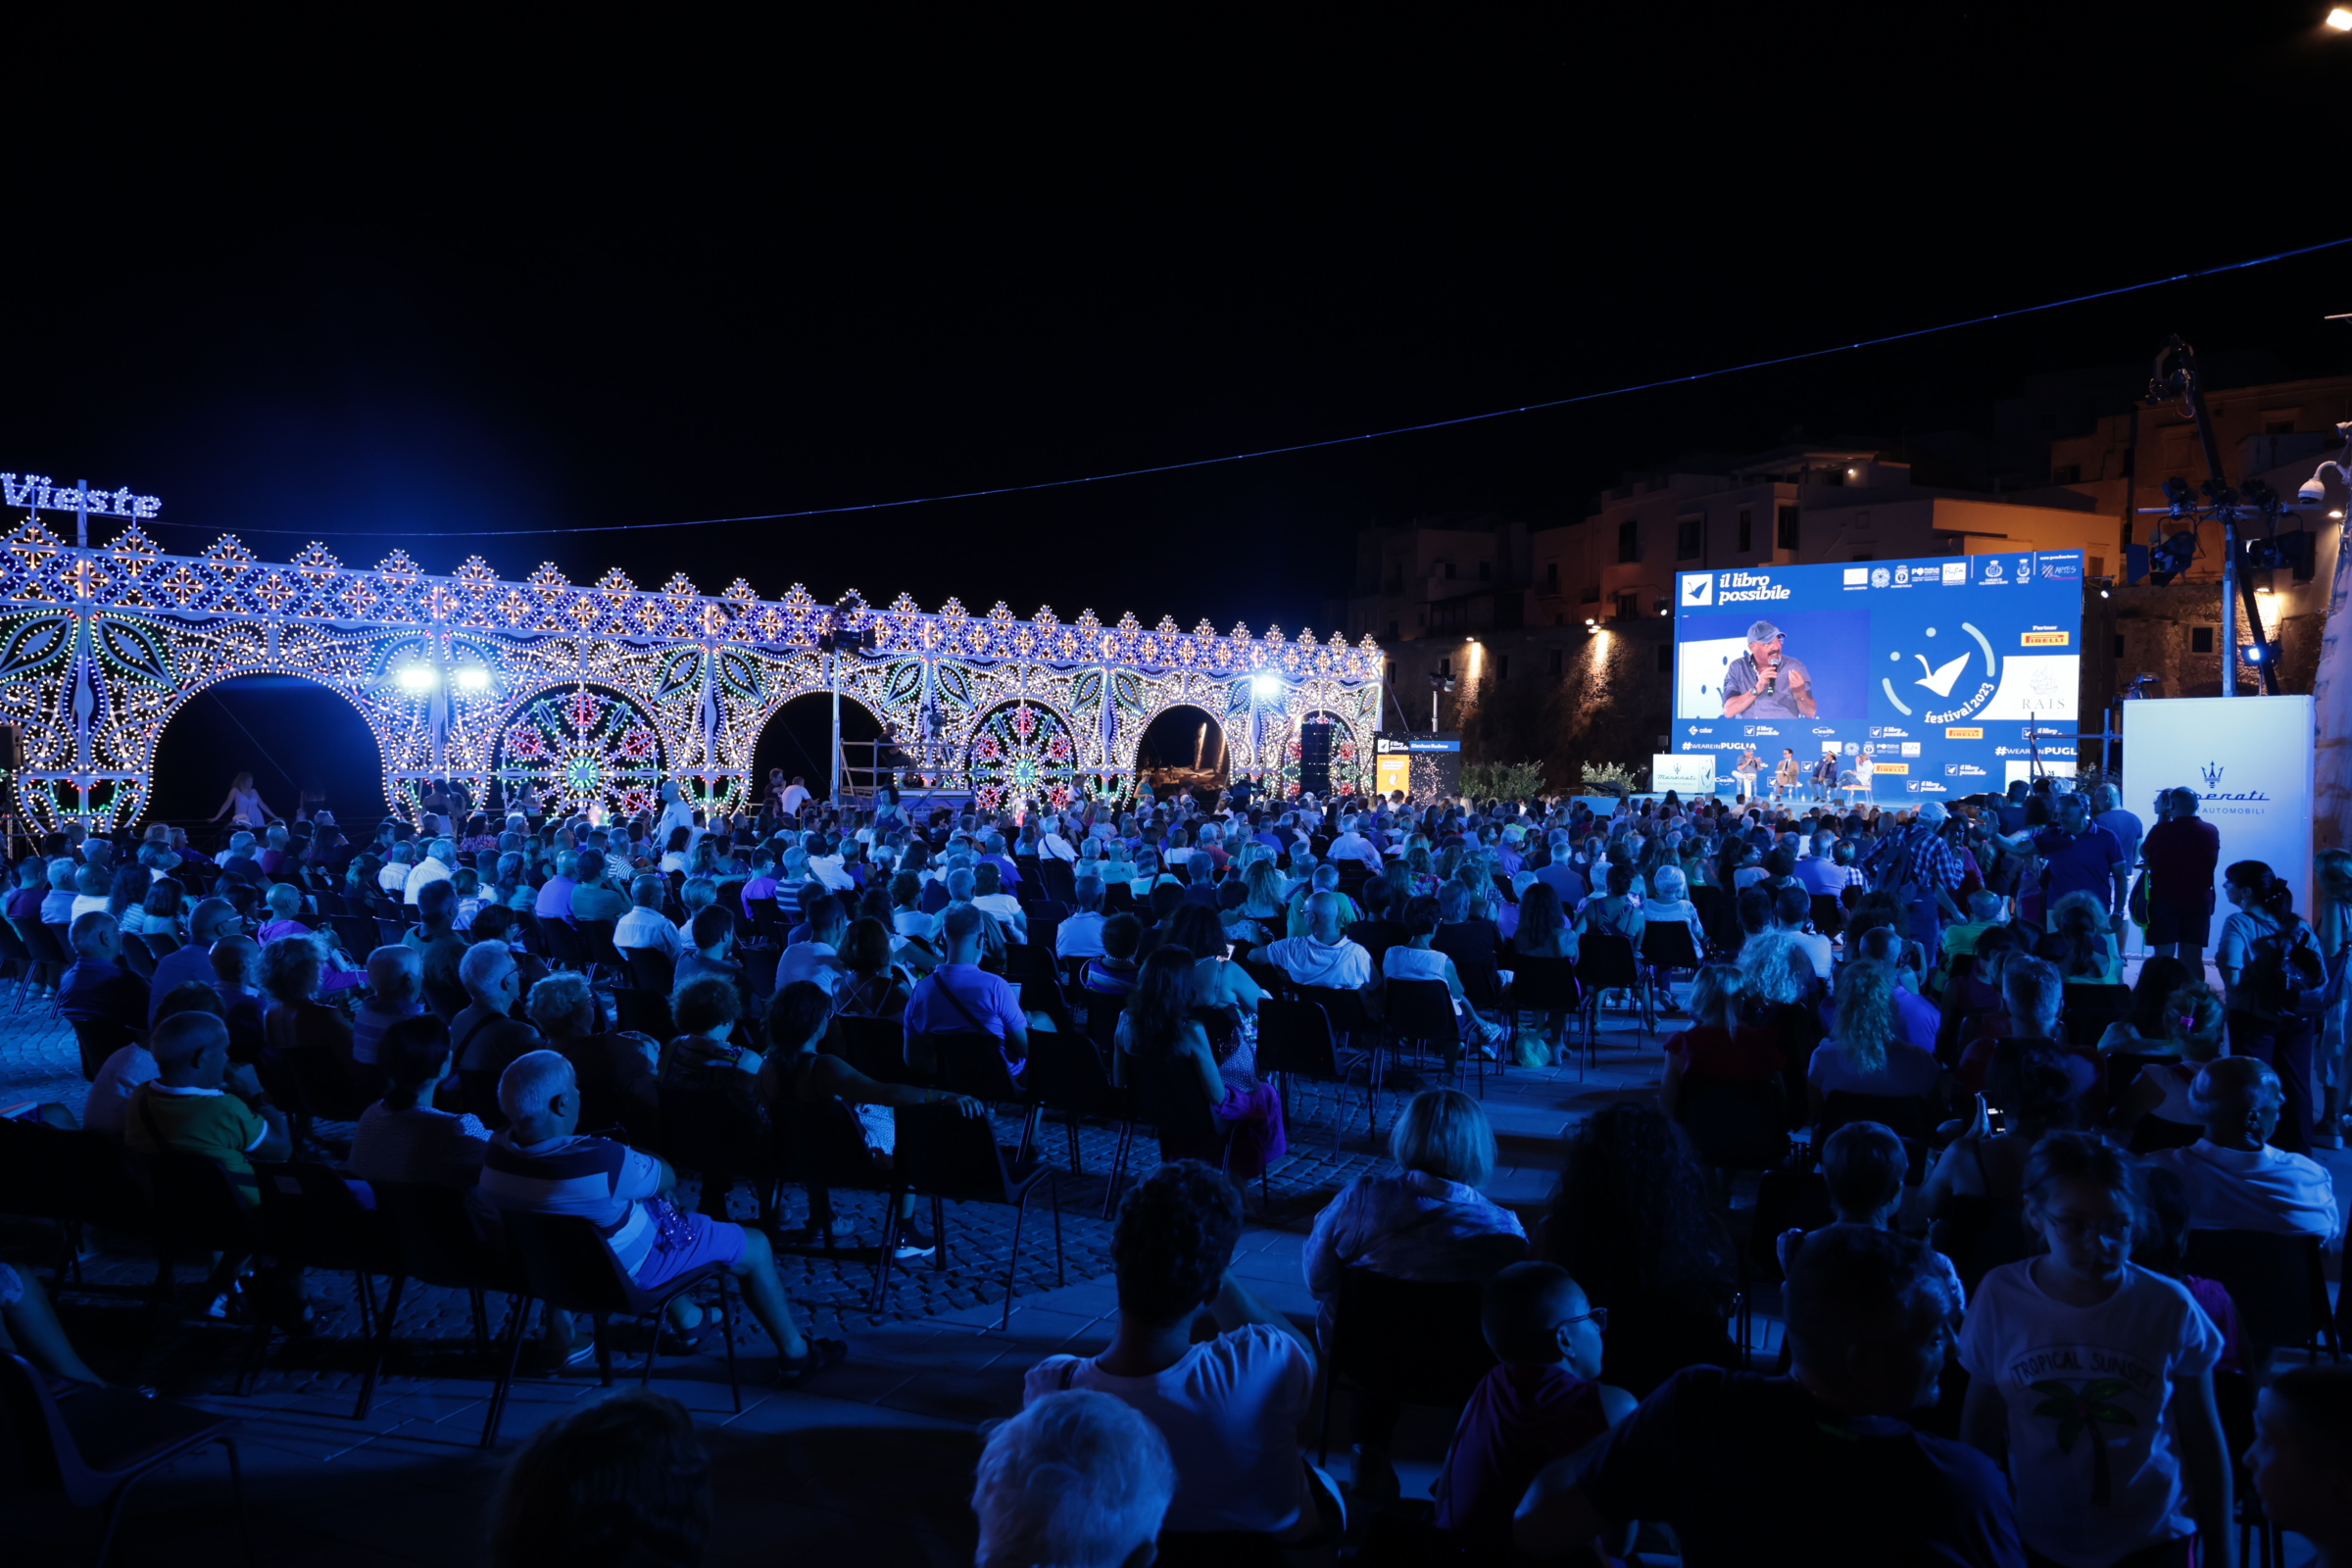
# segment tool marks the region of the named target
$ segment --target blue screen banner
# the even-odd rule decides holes
[[[1837,798],[1898,801],[1999,790],[2035,769],[2071,775],[2076,755],[2083,558],[2080,552],[2019,552],[1924,560],[1722,569],[1676,577],[1675,751],[1714,753],[1726,792],[1744,753],[1755,751],[1761,794],[1768,794],[1785,756],[1792,756],[1807,782],[1795,797],[1808,800],[1823,757],[1835,758]]]

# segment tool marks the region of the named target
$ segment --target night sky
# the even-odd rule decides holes
[[[1806,365],[1319,452],[1047,491],[796,521],[661,531],[643,525],[1018,485],[1437,420],[1868,337],[2352,235],[2340,162],[2352,38],[2320,29],[2325,3],[1653,7],[1602,28],[1528,8],[1521,24],[1426,13],[1407,24],[1335,13],[1310,33],[1186,19],[1193,31],[921,32],[910,17],[874,35],[274,38],[253,51],[209,32],[154,53],[98,105],[62,78],[20,99],[10,126],[9,375],[0,387],[0,466],[160,494],[166,546],[191,550],[226,529],[277,560],[318,536],[354,564],[403,545],[435,571],[477,550],[509,576],[550,560],[580,581],[618,564],[647,586],[681,568],[701,585],[940,600],[1326,629],[1325,601],[1348,591],[1354,529],[1452,512],[1564,521],[1620,473],[1686,451],[1989,425],[1990,403],[2034,373],[2144,360],[2169,330],[2286,374],[2352,368],[2352,329],[2318,318],[2352,307],[2352,250]],[[494,530],[618,526],[625,534],[482,538]]]

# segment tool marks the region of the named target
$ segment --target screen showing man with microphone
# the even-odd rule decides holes
[[[1724,717],[1759,718],[1814,718],[1818,712],[1810,672],[1802,661],[1785,656],[1783,632],[1770,621],[1759,619],[1749,626],[1745,635],[1746,653],[1726,665],[1722,685]]]

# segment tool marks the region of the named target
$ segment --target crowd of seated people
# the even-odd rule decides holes
[[[2013,801],[1900,812],[1664,801],[1600,819],[1579,807],[1345,801],[1236,809],[1197,797],[1031,817],[826,809],[708,817],[675,795],[634,821],[472,815],[350,842],[326,823],[236,834],[211,858],[167,829],[132,843],[59,834],[21,869],[9,919],[57,929],[59,1010],[110,1039],[85,1116],[137,1149],[202,1152],[238,1177],[292,1152],[284,1084],[317,1119],[352,1124],[352,1177],[467,1187],[489,1205],[587,1215],[646,1288],[710,1261],[732,1269],[792,1380],[845,1353],[793,1321],[761,1223],[674,1197],[698,1151],[665,1148],[662,1105],[692,1101],[759,1138],[837,1103],[886,1164],[898,1108],[942,1101],[986,1108],[930,1083],[974,1036],[1018,1094],[1044,1036],[1077,1034],[1112,1083],[1197,1099],[1216,1131],[1136,1184],[1118,1222],[1119,1332],[1102,1355],[1050,1359],[1029,1374],[1031,1413],[1005,1449],[1119,1451],[1142,1500],[1116,1529],[1180,1541],[1240,1531],[1311,1553],[1341,1527],[1340,1490],[1300,1457],[1294,1438],[1325,1350],[1231,1276],[1242,1182],[1286,1152],[1281,1097],[1256,1072],[1257,1020],[1269,997],[1355,992],[1370,1018],[1399,981],[1442,984],[1465,1052],[1505,1046],[1514,963],[1576,962],[1601,939],[1624,940],[1681,1022],[1657,1102],[1615,1102],[1568,1129],[1557,1195],[1538,1227],[1484,1199],[1494,1144],[1477,1102],[1450,1089],[1417,1095],[1395,1124],[1394,1169],[1354,1181],[1315,1220],[1305,1269],[1328,1312],[1347,1271],[1483,1286],[1494,1370],[1463,1413],[1437,1496],[1439,1526],[1481,1550],[1618,1547],[1636,1523],[1673,1525],[1689,1562],[1737,1560],[1740,1508],[1831,1487],[1876,1489],[1870,1509],[1810,1527],[1825,1558],[1861,1529],[1937,1530],[1963,1560],[2088,1560],[2211,1535],[2219,1446],[2207,1442],[2214,1368],[2267,1368],[2264,1346],[2227,1362],[2213,1283],[2140,1264],[2210,1229],[2341,1238],[2327,1177],[2292,1143],[2321,1139],[2329,1040],[2297,996],[2299,922],[2265,866],[2233,865],[2221,998],[2187,964],[2194,923],[2169,910],[2180,959],[2119,1004],[2112,890],[2040,873],[2113,863],[2081,804],[2019,814]],[[1836,1222],[1785,1246],[1792,1381],[1747,1374],[1734,1331],[1743,1273],[1720,1180],[1684,1125],[1711,1085],[1760,1085],[1785,1133],[1812,1128]],[[2025,1368],[2062,1307],[2082,1343],[2155,1370],[2109,1467],[2048,1448]],[[983,1469],[1009,1542],[1066,1526],[1083,1480],[1037,1487]],[[1947,1327],[1971,1380],[1962,1437],[2011,1463],[2009,1479],[1904,1417],[1935,1405]],[[1355,1498],[1394,1496],[1393,1411],[1361,1399],[1350,1420]],[[1773,1456],[1718,1496],[1687,1485],[1717,1449]],[[901,1048],[881,1063],[844,1054],[878,1021]],[[2082,1504],[2131,1496],[2085,1545]],[[1143,1414],[1161,1448],[1144,1443],[1093,1394]],[[574,1326],[551,1313],[546,1353],[570,1358]],[[903,1207],[901,1256],[938,1245]],[[1162,1472],[1165,1517],[1138,1524]],[[2146,1169],[2106,1135],[2157,1149]],[[2166,822],[2202,823],[2169,791]]]

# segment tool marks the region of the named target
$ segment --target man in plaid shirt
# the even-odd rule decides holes
[[[1952,896],[1965,877],[1965,867],[1941,835],[1949,813],[1943,803],[1932,800],[1921,804],[1912,822],[1872,855],[1869,866],[1878,889],[1891,893],[1904,904],[1903,935],[1921,942],[1931,954],[1939,951],[1940,927],[1946,915],[1955,920],[1965,918]]]

